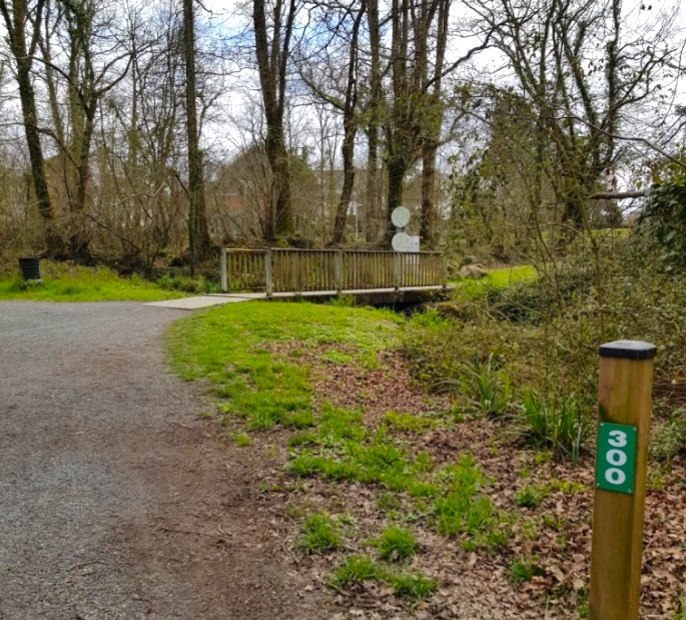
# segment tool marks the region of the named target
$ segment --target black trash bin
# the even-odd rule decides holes
[[[40,270],[40,259],[35,257],[24,257],[18,259],[22,275],[25,281],[41,281]]]

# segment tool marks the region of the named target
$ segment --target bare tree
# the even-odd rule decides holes
[[[306,57],[299,62],[300,74],[316,98],[331,106],[342,115],[343,135],[341,146],[343,169],[343,181],[337,205],[331,240],[332,245],[340,245],[345,239],[347,216],[353,193],[355,174],[354,155],[356,138],[360,122],[360,111],[358,107],[358,84],[361,79],[359,61],[359,35],[366,8],[365,2],[359,4],[354,0],[349,4],[322,7],[323,13],[318,20],[323,26],[321,36],[314,35],[316,49],[310,53],[305,52]],[[341,45],[344,53],[336,53]],[[338,79],[338,75],[344,75],[343,81]]]
[[[469,0],[469,4],[493,31],[493,43],[506,55],[519,85],[538,117],[539,141],[550,143],[549,160],[538,162],[554,172],[553,182],[558,199],[563,206],[563,220],[572,230],[587,227],[585,205],[589,196],[599,184],[604,173],[616,164],[621,154],[615,136],[626,112],[654,95],[657,87],[656,78],[670,58],[671,52],[666,44],[666,30],[662,28],[652,35],[627,36],[621,14],[621,0],[609,0],[600,4],[590,0],[544,0],[525,4],[504,0]]]
[[[188,156],[188,181],[189,209],[188,220],[191,267],[191,274],[194,274],[196,261],[204,258],[207,254],[210,242],[207,222],[204,187],[203,155],[199,145],[199,134],[197,110],[196,63],[194,0],[183,0],[184,48],[184,57],[186,73],[185,97]]]
[[[116,21],[112,8],[94,0],[57,0],[50,14],[50,23],[46,25],[46,36],[40,40],[41,58],[45,70],[43,76],[47,83],[54,130],[44,130],[55,138],[61,156],[55,160],[66,196],[68,213],[67,240],[63,256],[85,261],[90,261],[90,229],[87,205],[89,184],[91,179],[90,162],[96,115],[102,100],[127,74],[131,61],[131,53],[126,44],[126,38]],[[68,125],[65,127],[58,103],[57,75],[65,82]],[[66,59],[66,65],[57,64],[52,49],[52,42],[56,42]]]
[[[7,32],[11,54],[15,64],[17,82],[19,90],[26,141],[29,154],[32,181],[40,213],[45,226],[48,249],[51,254],[59,253],[60,243],[53,226],[53,212],[45,172],[45,165],[39,130],[36,102],[32,77],[33,60],[38,43],[44,16],[46,0],[11,0],[11,4],[4,0],[0,0],[0,8]]]
[[[297,0],[275,0],[269,5],[263,0],[253,0],[253,20],[256,56],[263,103],[267,127],[265,144],[266,152],[272,173],[271,205],[269,211],[266,230],[266,237],[273,240],[280,235],[287,235],[293,232],[294,224],[291,200],[291,181],[290,164],[284,129],[284,120],[287,74],[296,14],[298,10]]]

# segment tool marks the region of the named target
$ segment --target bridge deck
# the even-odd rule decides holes
[[[446,290],[452,287],[448,286],[437,285],[433,286],[401,287],[378,288],[372,289],[355,289],[339,291],[333,290],[290,292],[273,292],[270,296],[265,292],[247,292],[225,293],[212,294],[213,297],[223,297],[247,300],[274,299],[320,297],[333,297],[341,295],[386,295],[401,294],[409,292],[432,292]]]
[[[301,298],[316,298],[335,297],[339,295],[346,295],[363,296],[372,301],[368,303],[394,303],[399,301],[405,301],[410,297],[415,298],[425,293],[433,293],[451,289],[451,286],[427,286],[423,287],[405,287],[399,288],[361,289],[338,292],[333,290],[323,291],[308,291],[301,293],[287,292],[273,293],[270,297],[264,292],[224,293],[145,303],[145,305],[188,310],[195,310],[211,306],[259,300],[271,300]]]

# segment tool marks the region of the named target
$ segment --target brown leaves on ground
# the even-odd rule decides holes
[[[414,520],[412,500],[403,494],[392,494],[381,488],[357,483],[335,483],[315,477],[295,482],[292,477],[273,471],[266,486],[286,502],[280,518],[292,520],[290,541],[286,546],[298,571],[309,575],[315,588],[326,589],[333,571],[350,555],[379,555],[370,541],[393,522],[388,509],[382,507],[384,498],[392,495],[406,527],[416,534],[420,551],[401,569],[439,579],[438,591],[426,601],[411,604],[394,596],[389,587],[373,580],[334,594],[341,611],[334,618],[388,619],[415,618],[482,620],[516,618],[584,618],[589,580],[594,459],[588,452],[576,466],[552,461],[543,453],[526,448],[518,440],[511,423],[470,417],[461,422],[434,425],[406,437],[414,452],[426,451],[436,466],[456,462],[461,453],[474,456],[487,480],[482,490],[497,508],[510,515],[510,538],[502,550],[465,551],[462,537],[451,538],[435,533],[421,513]],[[292,362],[296,350],[299,364],[308,364],[316,402],[364,410],[364,426],[375,429],[390,411],[445,421],[452,405],[449,396],[430,397],[415,388],[401,354],[385,352],[363,362],[355,358],[355,352],[338,345],[335,349],[356,359],[350,363],[330,362],[323,353],[332,348],[280,344],[272,351]],[[684,460],[676,459],[658,475],[659,489],[648,490],[642,583],[641,618],[673,620],[686,601],[686,473]],[[346,547],[330,555],[303,555],[297,547],[298,525],[303,515],[322,510],[341,520]],[[274,431],[260,441],[285,463],[286,431]],[[531,561],[539,568],[529,581],[513,583],[511,568],[514,561]],[[528,503],[522,499],[527,493],[536,500]]]

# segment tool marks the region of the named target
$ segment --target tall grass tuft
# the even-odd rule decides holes
[[[534,391],[528,391],[524,397],[521,416],[522,421],[521,434],[530,443],[536,447],[550,449],[555,458],[577,460],[582,448],[592,429],[592,422],[589,414],[583,404],[573,395],[546,397]]]

